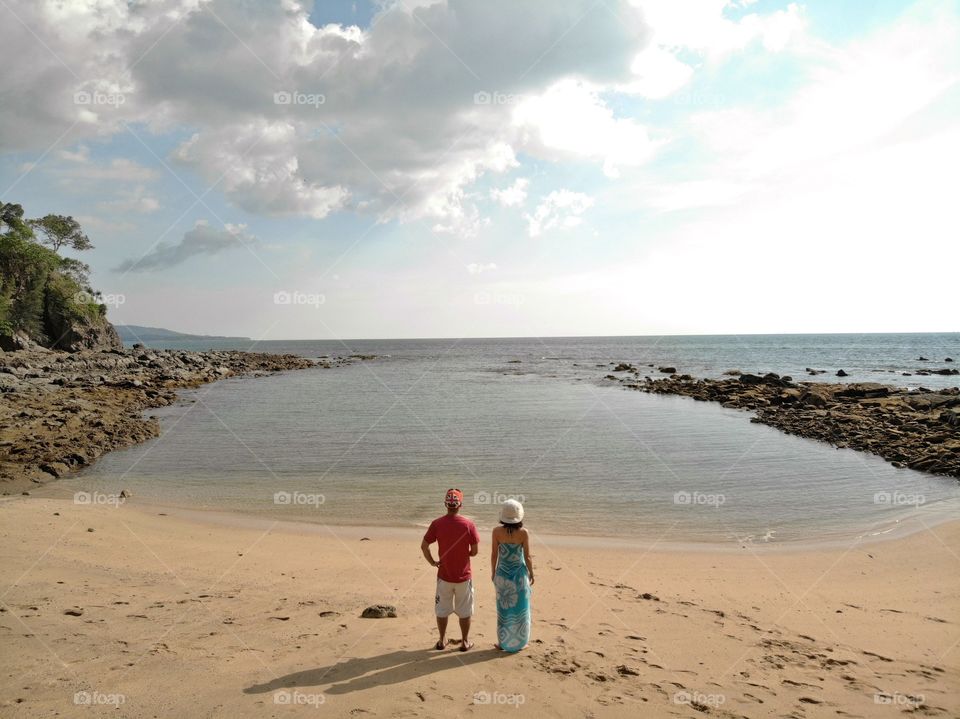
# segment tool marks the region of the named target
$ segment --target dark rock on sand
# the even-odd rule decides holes
[[[836,376],[839,377],[846,377],[849,375],[842,369],[841,369],[837,371]]]
[[[364,618],[373,618],[377,619],[382,618],[393,618],[397,617],[397,612],[396,607],[389,605],[377,605],[370,606],[363,610],[361,617]]]

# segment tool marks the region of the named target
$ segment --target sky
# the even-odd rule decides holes
[[[114,321],[190,332],[276,339],[959,331],[960,240],[956,215],[960,155],[960,1],[730,0],[365,0],[309,3],[292,0],[2,0],[0,15],[0,201],[21,203],[30,218],[52,213],[76,216],[96,247],[82,255]]]

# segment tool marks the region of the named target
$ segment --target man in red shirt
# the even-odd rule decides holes
[[[430,564],[438,568],[436,596],[435,600],[437,623],[440,637],[435,648],[442,651],[446,645],[445,638],[449,615],[454,612],[458,616],[462,636],[460,651],[467,651],[473,646],[468,637],[474,605],[474,595],[470,557],[478,555],[479,535],[473,522],[459,514],[463,501],[463,493],[458,489],[449,489],[445,496],[446,515],[434,520],[429,527],[421,544],[422,553]],[[438,541],[440,558],[435,562],[429,546]]]

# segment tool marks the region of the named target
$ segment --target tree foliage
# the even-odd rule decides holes
[[[39,220],[24,220],[22,206],[11,203],[0,203],[0,334],[9,336],[20,331],[43,345],[49,340],[47,329],[49,316],[95,319],[105,315],[106,308],[93,300],[96,295],[89,287],[89,267],[79,260],[63,257],[41,243],[56,247],[68,246],[74,249],[86,249],[92,246],[74,218],[49,215]],[[38,226],[44,237],[38,240],[33,230]]]
[[[62,247],[67,247],[79,251],[92,249],[93,245],[87,236],[82,230],[78,221],[71,216],[48,214],[41,218],[27,221],[30,227],[38,237],[39,242],[52,248],[55,252],[59,252]]]

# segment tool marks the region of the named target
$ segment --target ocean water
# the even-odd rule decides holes
[[[749,421],[748,413],[683,398],[645,395],[604,379],[612,363],[669,364],[696,376],[718,376],[728,369],[786,374],[805,380],[804,367],[829,370],[817,381],[842,381],[833,375],[840,367],[851,375],[844,381],[880,381],[907,386],[945,387],[958,384],[958,377],[916,376],[917,368],[942,367],[947,356],[960,360],[960,334],[905,335],[471,339],[264,342],[230,347],[310,355],[376,354],[378,358],[335,369],[315,369],[253,379],[230,379],[182,393],[178,405],[151,411],[161,419],[162,437],[103,457],[95,466],[44,490],[61,494],[82,491],[106,495],[126,489],[139,501],[320,523],[417,526],[440,514],[444,490],[458,486],[466,495],[464,512],[486,528],[496,523],[497,503],[510,496],[524,501],[528,525],[542,532],[626,537],[665,543],[805,542],[882,533],[909,519],[960,518],[960,482],[893,467],[877,457],[794,437]]]

